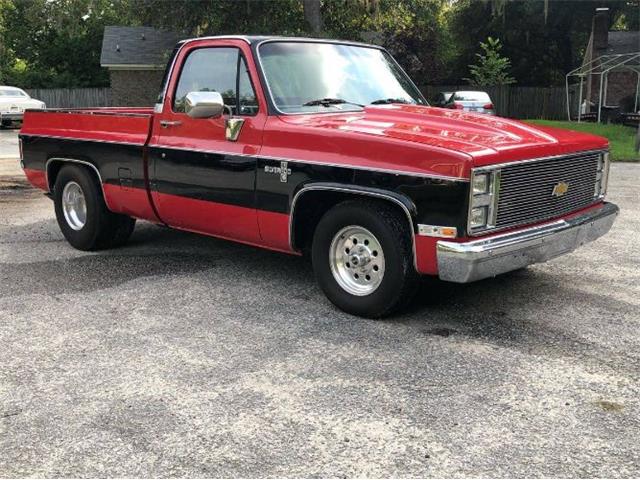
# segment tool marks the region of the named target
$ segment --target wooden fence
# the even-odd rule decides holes
[[[84,88],[68,89],[60,88],[58,89],[26,89],[29,95],[34,98],[45,102],[48,108],[79,108],[102,107],[112,106],[111,101],[111,88]]]
[[[420,88],[426,97],[431,103],[439,92],[450,92],[458,90],[483,90],[489,94],[499,116],[521,119],[540,119],[567,120],[566,92],[564,87],[532,87],[510,86],[472,87],[468,85],[428,85]],[[570,100],[573,104],[575,95],[571,94]],[[576,111],[577,106],[573,106],[572,111]]]
[[[468,90],[477,89],[487,91],[492,99],[498,115],[516,119],[537,118],[566,120],[566,93],[564,87],[541,87],[497,86],[479,88],[466,85],[427,85],[420,88],[429,101],[433,101],[438,93],[444,91]],[[77,89],[31,89],[27,91],[31,96],[45,102],[48,108],[83,108],[112,106],[111,88],[79,88]],[[577,100],[572,91],[570,99],[573,104]],[[572,105],[572,111],[577,111],[577,105]]]

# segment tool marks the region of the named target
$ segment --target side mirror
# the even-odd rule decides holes
[[[185,98],[185,113],[193,118],[216,118],[222,116],[224,109],[224,102],[220,93],[207,91],[203,91],[201,92],[189,92]]]

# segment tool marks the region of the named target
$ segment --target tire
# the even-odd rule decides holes
[[[130,238],[135,226],[135,220],[127,216],[113,213],[107,209],[100,184],[96,176],[85,167],[74,165],[65,165],[60,171],[56,179],[53,195],[57,222],[65,238],[74,248],[85,251],[90,251],[110,248],[122,245]],[[63,196],[66,196],[67,206],[63,205]]]
[[[345,312],[368,318],[380,318],[390,314],[407,304],[417,290],[418,276],[413,264],[411,232],[406,218],[396,208],[383,202],[373,201],[348,201],[336,205],[321,218],[314,233],[312,248],[312,261],[317,282],[330,301]]]

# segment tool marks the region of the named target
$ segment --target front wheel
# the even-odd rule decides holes
[[[337,205],[327,212],[320,221],[314,234],[312,249],[312,261],[318,283],[330,301],[346,312],[370,318],[379,318],[388,315],[407,303],[416,291],[417,283],[417,274],[414,268],[411,244],[411,234],[406,218],[394,207],[378,201],[349,201]]]

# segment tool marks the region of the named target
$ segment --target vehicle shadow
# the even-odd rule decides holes
[[[301,258],[268,251],[227,241],[158,226],[143,222],[138,225],[129,242],[120,248],[95,252],[80,252],[68,245],[57,230],[56,222],[52,219],[15,227],[5,227],[6,231],[2,235],[2,244],[10,251],[12,244],[20,245],[22,254],[28,257],[17,262],[0,263],[1,278],[9,281],[12,288],[2,296],[20,295],[24,293],[39,294],[89,293],[149,277],[189,275],[210,270],[212,275],[227,276],[231,274],[237,277],[244,271],[251,275],[260,285],[260,272],[271,272],[272,279],[281,276],[313,285],[313,277],[309,269],[306,275],[298,273],[306,268],[306,264]],[[35,255],[24,249],[26,245],[39,247],[44,243],[48,244],[43,254]]]

